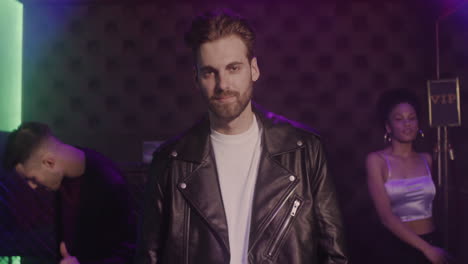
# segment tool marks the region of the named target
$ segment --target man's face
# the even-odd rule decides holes
[[[247,48],[243,41],[237,35],[232,35],[210,42],[205,43],[200,46],[197,58],[197,70],[196,75],[197,85],[202,91],[203,96],[207,101],[210,112],[217,118],[227,121],[235,120],[246,108],[250,103],[252,96],[253,84],[259,77],[259,71],[255,57],[249,62],[247,55]]]
[[[15,166],[15,169],[19,176],[26,180],[29,186],[33,189],[40,187],[50,190],[54,191],[59,189],[60,187],[63,176],[56,168],[55,164],[47,160],[43,160],[36,157],[32,157],[24,163],[20,163]]]

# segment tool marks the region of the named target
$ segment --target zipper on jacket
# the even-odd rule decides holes
[[[301,201],[297,199],[295,199],[293,203],[293,205],[286,218],[283,222],[277,235],[271,244],[269,249],[267,252],[268,257],[273,257],[273,256],[276,251],[288,228],[292,222],[293,218],[297,215],[297,211],[301,203]]]
[[[278,208],[276,209],[271,218],[271,220],[273,220],[279,212],[290,197],[291,197],[294,192],[296,188],[296,186],[293,186],[295,187],[291,189],[286,197]]]
[[[186,204],[185,216],[184,233],[184,242],[183,240],[184,246],[183,252],[184,256],[184,263],[189,264],[189,253],[190,233],[190,212],[191,212],[190,208],[191,207]]]
[[[279,212],[283,207],[285,204],[293,194],[297,186],[298,185],[294,185],[288,192],[288,193],[281,203],[275,210],[274,212],[266,223],[263,224],[263,226],[257,234],[260,233],[262,233],[268,226],[276,217]],[[256,244],[259,240],[259,236],[250,246],[249,244],[249,252]]]

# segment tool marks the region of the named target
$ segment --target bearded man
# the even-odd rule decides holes
[[[136,263],[289,263],[349,263],[345,253],[340,214],[332,181],[328,173],[326,160],[319,136],[296,123],[271,113],[264,113],[252,104],[253,85],[260,78],[260,70],[253,52],[255,35],[246,20],[227,11],[207,13],[195,19],[185,37],[186,42],[193,52],[195,81],[208,106],[208,115],[186,133],[166,143],[154,153],[147,191]]]

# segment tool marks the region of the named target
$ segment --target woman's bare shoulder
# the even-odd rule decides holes
[[[369,161],[384,161],[385,150],[379,150],[372,152],[368,153],[366,158],[368,162]]]
[[[366,161],[366,166],[367,168],[376,167],[380,167],[384,165],[385,165],[384,154],[385,156],[385,151],[383,150],[379,150],[377,151],[371,152],[367,154]]]
[[[425,159],[425,161],[431,165],[432,165],[432,155],[430,153],[424,152],[420,152],[419,155]]]

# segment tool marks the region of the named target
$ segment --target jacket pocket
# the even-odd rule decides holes
[[[282,222],[277,230],[276,234],[273,238],[267,249],[266,254],[267,257],[271,259],[275,257],[282,243],[285,238],[287,233],[291,226],[294,221],[295,218],[302,203],[301,199],[300,201],[297,197],[295,198],[294,198],[292,206],[289,208],[288,213]]]

